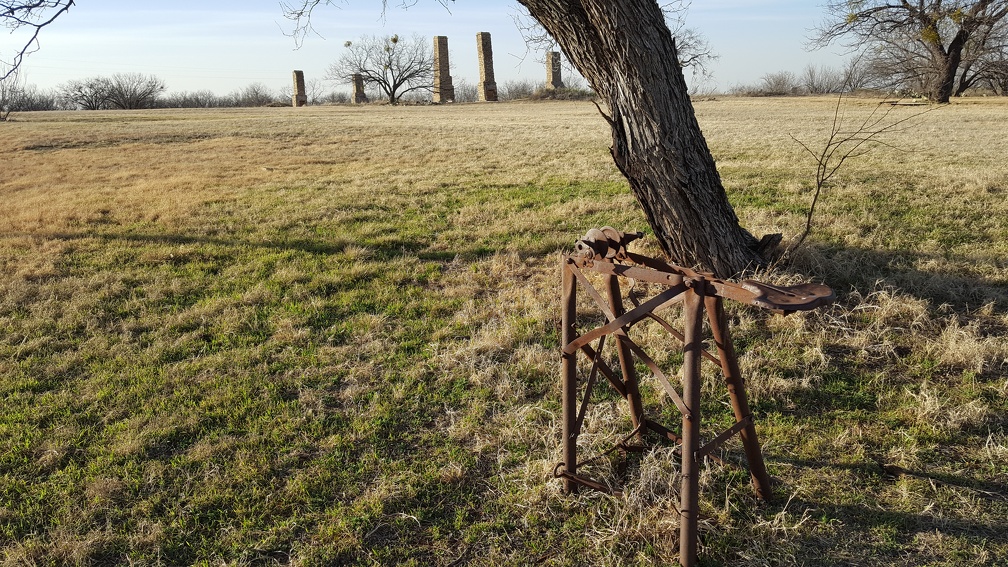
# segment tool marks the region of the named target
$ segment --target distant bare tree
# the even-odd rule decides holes
[[[1002,60],[991,66],[991,72],[985,79],[985,85],[996,94],[1002,96],[1008,96],[1008,54]]]
[[[836,41],[846,40],[851,47],[864,48],[877,77],[887,77],[893,86],[916,90],[936,102],[947,103],[952,95],[958,96],[981,80],[988,65],[997,61],[996,54],[1008,44],[1008,0],[855,0],[829,0],[825,3],[826,19],[814,34],[813,45],[824,46]]]
[[[686,27],[686,17],[693,0],[673,0],[658,3],[665,18],[665,22],[675,40],[678,60],[683,70],[690,70],[696,80],[710,79],[712,76],[708,66],[719,57],[713,50],[705,36],[696,29]],[[553,51],[557,43],[525,9],[512,15],[512,19],[530,48],[540,51]]]
[[[500,86],[499,95],[501,101],[508,101],[526,99],[531,98],[537,88],[536,84],[529,80],[524,79],[506,81]]]
[[[3,70],[5,79],[0,81],[0,122],[7,121],[11,113],[15,110],[23,85],[18,68],[12,71],[7,71],[1,67]]]
[[[662,10],[665,14],[667,24],[675,39],[679,61],[684,70],[690,70],[696,80],[711,78],[710,64],[720,57],[715,53],[704,35],[694,28],[686,28],[686,16],[692,0],[676,0],[662,4]]]
[[[244,107],[257,107],[266,106],[273,102],[276,98],[271,89],[261,82],[254,82],[241,89],[235,91],[230,95],[231,101],[233,106]]]
[[[189,92],[185,91],[171,94],[166,97],[159,98],[159,103],[163,106],[169,108],[207,108],[225,106],[224,101],[210,90],[198,90],[200,91]]]
[[[860,56],[856,56],[848,59],[844,66],[842,71],[844,87],[848,92],[854,92],[858,90],[869,88],[872,86],[871,76],[868,67]]]
[[[309,104],[314,105],[320,104],[321,100],[325,93],[325,84],[321,79],[313,78],[306,81],[305,86],[306,94]]]
[[[844,86],[844,78],[843,74],[830,67],[824,66],[821,67],[811,63],[804,68],[802,76],[805,91],[809,94],[824,94],[841,92]]]
[[[65,107],[86,110],[99,110],[108,108],[109,80],[103,77],[91,77],[93,78],[71,80],[58,87],[59,96]]]
[[[800,83],[796,75],[789,71],[779,71],[766,74],[761,78],[761,94],[774,96],[777,95],[786,95],[799,94],[801,88]]]
[[[106,99],[110,107],[121,109],[141,109],[153,106],[157,98],[166,88],[164,81],[153,75],[146,75],[139,73],[117,73],[108,79],[106,84],[108,91]]]
[[[350,84],[353,74],[361,74],[366,86],[379,89],[391,104],[397,104],[402,95],[419,90],[433,90],[433,47],[431,41],[415,34],[411,39],[403,39],[396,35],[382,37],[372,36],[362,36],[358,41],[346,41],[344,54],[329,67],[326,79]]]
[[[350,94],[344,91],[332,91],[321,98],[321,102],[327,104],[348,104],[350,101]]]
[[[477,102],[479,99],[479,94],[477,85],[464,78],[459,78],[457,79],[453,79],[453,83],[455,102],[461,103],[464,102]]]
[[[36,85],[23,83],[21,87],[16,92],[13,107],[13,112],[30,112],[58,110],[60,107],[57,96],[53,90],[45,89],[41,89]]]
[[[0,82],[5,81],[17,71],[25,55],[37,49],[39,32],[74,5],[74,0],[0,0],[0,25],[10,30],[10,34],[14,35],[20,31],[26,31],[25,35],[19,36],[18,45],[10,61],[2,61],[3,69],[0,73]]]

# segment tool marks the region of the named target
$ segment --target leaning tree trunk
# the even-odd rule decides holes
[[[673,39],[656,0],[518,0],[562,47],[568,58],[593,87],[608,108],[613,140],[611,151],[616,164],[627,179],[663,249],[672,261],[689,266],[698,265],[725,278],[764,263],[757,240],[739,225],[737,216],[729,203],[714,162],[694,114]]]
[[[937,60],[936,67],[939,73],[936,83],[929,94],[933,101],[942,104],[949,103],[955,89],[956,75],[962,61],[962,53],[969,35],[965,30],[960,30],[950,43],[947,50],[943,49],[941,45],[932,46],[932,54]]]

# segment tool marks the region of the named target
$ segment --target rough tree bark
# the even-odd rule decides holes
[[[764,264],[760,242],[742,228],[726,194],[713,159],[694,114],[674,42],[658,3],[653,0],[518,0],[560,45],[571,62],[592,86],[606,106],[613,136],[612,156],[644,210],[664,252],[676,263],[700,266],[725,278]],[[777,243],[773,237],[764,239],[764,245]]]

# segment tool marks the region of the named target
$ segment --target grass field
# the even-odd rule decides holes
[[[590,227],[647,228],[643,216],[608,156],[608,127],[589,102],[484,105],[20,114],[0,128],[0,554],[5,564],[412,565],[665,565],[677,558],[677,476],[672,447],[655,444],[629,476],[624,499],[589,493],[566,498],[551,473],[559,458],[559,275],[557,255]],[[781,317],[730,305],[730,316],[776,497],[771,505],[756,501],[744,471],[707,462],[701,482],[701,556],[703,565],[1005,565],[1008,555],[1008,102],[964,101],[913,118],[868,155],[848,163],[823,196],[812,235],[791,263],[760,277],[777,282],[823,281],[838,290],[838,304],[814,313]],[[727,99],[698,101],[696,110],[742,224],[756,233],[801,231],[815,167],[790,136],[814,146],[825,142],[835,102],[830,99]],[[601,451],[631,430],[626,412],[610,395],[589,412],[582,455]],[[705,381],[705,412],[722,425],[731,416],[712,373]],[[644,383],[650,409],[671,417],[676,409]],[[873,111],[877,101],[853,100],[844,105],[849,120]],[[591,473],[612,480],[614,463],[602,462]],[[723,447],[723,458],[740,459],[738,440]],[[911,117],[921,107],[894,107],[893,118]],[[667,344],[666,361],[674,376],[676,344]]]

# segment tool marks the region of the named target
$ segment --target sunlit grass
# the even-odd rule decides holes
[[[0,131],[0,340],[0,544],[9,563],[448,564],[668,564],[678,550],[675,456],[662,445],[640,459],[623,500],[590,494],[564,498],[551,473],[559,457],[559,285],[557,255],[592,226],[647,227],[609,155],[607,126],[588,102],[495,105],[20,114]],[[779,480],[774,504],[755,502],[746,473],[712,463],[703,470],[701,555],[708,564],[997,564],[1008,560],[1008,441],[1006,437],[1008,333],[1008,124],[1003,100],[952,104],[916,118],[869,155],[849,163],[823,197],[812,235],[792,265],[762,276],[777,281],[824,280],[841,295],[835,307],[784,318],[731,306],[733,327],[770,473]],[[698,102],[697,112],[740,218],[755,233],[800,231],[810,199],[813,166],[790,136],[814,146],[828,134],[834,99],[724,99]],[[629,431],[627,415],[610,395],[593,407],[586,422],[584,455],[601,451]],[[708,367],[704,409],[722,426],[728,415]],[[642,339],[674,371],[679,354],[646,327]],[[647,389],[650,409],[674,421],[675,410]],[[877,101],[853,100],[845,107],[851,118],[872,110]],[[615,469],[605,462],[592,471],[611,480]],[[893,117],[915,115],[920,107],[895,107]],[[737,441],[725,449],[728,460],[739,459]]]

